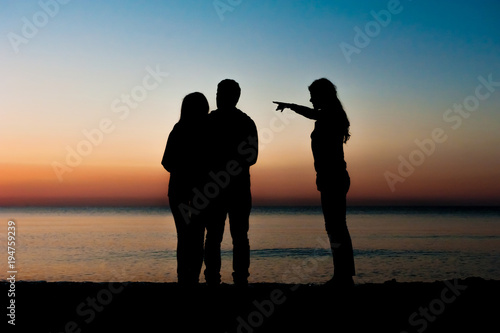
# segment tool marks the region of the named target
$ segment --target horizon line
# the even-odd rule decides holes
[[[444,204],[442,203],[436,204],[418,203],[420,204],[398,203],[397,204],[391,203],[380,203],[378,204],[357,204],[347,205],[347,208],[352,207],[360,207],[403,208],[413,207],[418,208],[496,208],[500,208],[500,204],[474,204],[466,205],[459,203]],[[0,209],[4,209],[17,208],[21,209],[26,208],[138,208],[136,209],[145,208],[154,208],[156,209],[161,208],[170,209],[170,205],[129,205],[125,204],[121,205],[115,205],[111,204],[107,205],[80,204],[76,205],[68,204],[63,204],[61,205],[10,205],[0,206]],[[314,205],[312,204],[260,204],[252,206],[252,209],[265,208],[321,208],[321,204]]]

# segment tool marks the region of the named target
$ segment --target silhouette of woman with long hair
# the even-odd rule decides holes
[[[168,191],[169,201],[177,232],[177,272],[179,285],[194,285],[198,284],[204,255],[204,225],[201,213],[193,209],[193,189],[200,186],[204,181],[207,170],[206,153],[207,149],[204,145],[207,135],[206,123],[209,110],[209,104],[205,96],[198,92],[187,95],[183,100],[180,119],[169,135],[162,161],[163,167],[170,172],[170,178]]]
[[[278,106],[276,110],[283,111],[286,107],[305,117],[316,121],[314,130],[311,134],[311,144],[314,160],[314,166],[317,174],[316,179],[317,188],[321,194],[321,203],[325,221],[326,231],[330,241],[334,266],[334,277],[327,283],[337,286],[353,286],[353,277],[355,273],[352,242],[346,223],[346,196],[350,186],[350,178],[346,168],[344,157],[343,145],[350,139],[349,129],[350,123],[343,107],[337,96],[336,86],[327,79],[323,78],[313,82],[309,88],[313,109],[307,107],[289,103],[275,102]]]

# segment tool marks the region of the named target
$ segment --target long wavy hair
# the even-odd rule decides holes
[[[328,107],[339,113],[342,119],[343,138],[343,142],[346,144],[350,137],[350,123],[342,104],[339,99],[337,95],[337,90],[335,85],[329,80],[325,78],[320,79],[316,80],[309,86],[309,91],[314,94],[322,101],[324,105],[328,105]]]
[[[198,120],[205,116],[209,113],[209,104],[207,99],[202,93],[198,92],[193,92],[195,93],[191,93],[184,97],[181,108],[180,120],[184,122],[189,122]]]

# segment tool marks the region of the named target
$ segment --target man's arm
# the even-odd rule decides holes
[[[251,120],[250,130],[249,145],[253,151],[253,155],[248,160],[250,166],[255,164],[257,162],[258,154],[259,143],[258,142],[258,134],[256,126],[253,120]]]
[[[242,162],[249,166],[253,165],[256,163],[258,155],[258,134],[256,126],[254,122],[249,118],[248,124],[246,129],[247,137],[239,144],[238,149],[239,154],[242,158]]]

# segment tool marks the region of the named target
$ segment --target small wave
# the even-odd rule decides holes
[[[378,249],[362,249],[364,250],[354,249],[354,257],[413,257],[426,256],[424,257],[434,256],[438,257],[454,255],[455,256],[459,255],[463,256],[465,254],[459,251],[439,251],[417,250],[400,250]],[[251,250],[251,258],[266,258],[289,257],[295,258],[331,256],[331,250],[322,248],[280,248],[276,249],[257,249]],[[232,250],[224,250],[220,253],[224,256],[232,256]],[[480,255],[488,255],[486,252]]]

